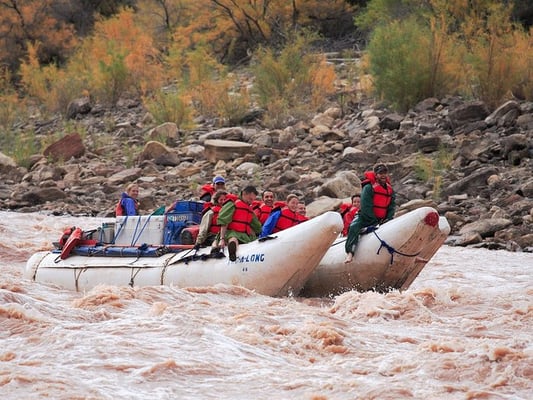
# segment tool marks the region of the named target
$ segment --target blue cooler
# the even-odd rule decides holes
[[[173,244],[182,244],[180,238],[180,234],[184,228],[194,225],[200,224],[204,205],[204,202],[196,201],[178,201],[174,209],[166,214],[163,243],[166,245]]]

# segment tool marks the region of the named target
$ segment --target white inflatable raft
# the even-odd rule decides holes
[[[341,230],[343,225],[340,215],[334,211],[326,213],[294,227],[278,233],[271,240],[259,241],[239,245],[236,262],[231,262],[226,254],[219,258],[210,257],[208,249],[195,250],[191,249],[149,257],[137,256],[99,256],[96,250],[92,256],[76,255],[76,246],[71,254],[62,259],[58,251],[37,252],[28,260],[25,271],[25,276],[38,282],[51,283],[67,289],[82,291],[90,289],[100,284],[141,286],[162,285],[172,285],[180,288],[209,286],[224,284],[241,286],[265,295],[278,296],[297,295],[326,252]],[[161,245],[162,254],[166,246]]]
[[[321,297],[335,295],[351,290],[385,292],[396,289],[401,290],[407,289],[444,242],[450,231],[450,227],[446,219],[439,216],[436,210],[430,207],[423,207],[407,213],[384,224],[374,231],[361,235],[352,262],[345,264],[345,237],[337,238],[325,255],[305,285],[301,295],[312,297]]]

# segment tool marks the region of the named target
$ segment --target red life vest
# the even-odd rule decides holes
[[[259,207],[255,209],[255,213],[262,225],[263,224],[264,224],[273,208],[269,206],[264,203],[262,203]]]
[[[390,204],[392,200],[393,189],[392,188],[389,177],[387,177],[386,187],[381,186],[376,180],[375,173],[372,171],[366,171],[364,174],[365,179],[361,183],[363,187],[367,184],[372,184],[374,194],[373,197],[373,210],[376,218],[381,219],[385,218],[387,215],[387,209]]]
[[[209,199],[206,200],[211,200],[212,196],[215,194],[216,190],[216,189],[212,184],[206,183],[208,184],[204,184],[201,188],[200,195],[200,199],[204,200],[204,196],[209,195]]]
[[[202,215],[206,213],[207,211],[213,207],[213,203],[210,201],[205,201],[203,205],[202,211]]]
[[[228,225],[228,229],[248,234],[249,236],[252,232],[251,223],[255,215],[250,206],[246,203],[240,199],[234,200],[235,208],[232,220]]]
[[[304,217],[302,215],[292,211],[287,207],[283,207],[281,210],[280,216],[277,221],[276,225],[273,230],[273,232],[278,232],[296,225],[300,223],[301,221],[300,217]]]
[[[220,226],[218,223],[218,219],[219,213],[222,207],[220,205],[216,205],[211,207],[212,212],[213,210],[213,215],[211,223],[211,225],[209,228],[209,232],[212,233],[216,234],[220,232]]]
[[[342,233],[343,236],[347,236],[348,231],[349,227],[355,216],[359,210],[360,209],[354,206],[351,206],[351,207],[344,211],[345,212],[340,214],[344,216],[343,217],[344,227]]]
[[[374,196],[373,194],[373,210],[376,218],[381,219],[385,218],[387,215],[387,209],[390,204],[392,200],[393,189],[388,182],[385,187],[375,182],[373,185]]]
[[[310,220],[308,219],[310,218],[306,216],[298,213],[298,218],[300,223],[303,222]]]

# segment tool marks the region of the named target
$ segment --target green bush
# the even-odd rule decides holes
[[[192,111],[187,100],[182,97],[177,91],[168,91],[158,90],[149,98],[145,98],[144,105],[146,108],[152,115],[157,123],[173,122],[180,128],[187,127],[192,124]]]
[[[374,88],[377,95],[398,110],[404,112],[421,100],[432,95],[431,91],[431,77],[430,62],[431,56],[429,39],[431,35],[430,31],[413,20],[408,21],[396,21],[389,24],[377,27],[373,34],[368,48],[369,66],[374,82]]]
[[[278,55],[271,49],[261,49],[256,53],[257,63],[253,68],[255,79],[254,90],[260,105],[266,109],[268,114],[277,113],[269,117],[273,120],[279,120],[280,107],[286,107],[284,114],[294,111],[301,113],[307,111],[314,111],[322,106],[326,102],[327,96],[334,92],[334,83],[336,75],[333,67],[324,62],[324,56],[310,53],[310,44],[316,36],[307,33],[302,35],[298,35],[283,48]]]

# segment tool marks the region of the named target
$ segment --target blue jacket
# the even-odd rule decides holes
[[[122,206],[124,214],[125,215],[129,216],[134,215],[138,215],[138,201],[131,197],[126,193],[124,192],[121,197],[120,204]]]
[[[265,237],[271,234],[276,226],[276,225],[281,214],[281,209],[277,208],[270,213],[269,216],[263,225],[259,238]]]

